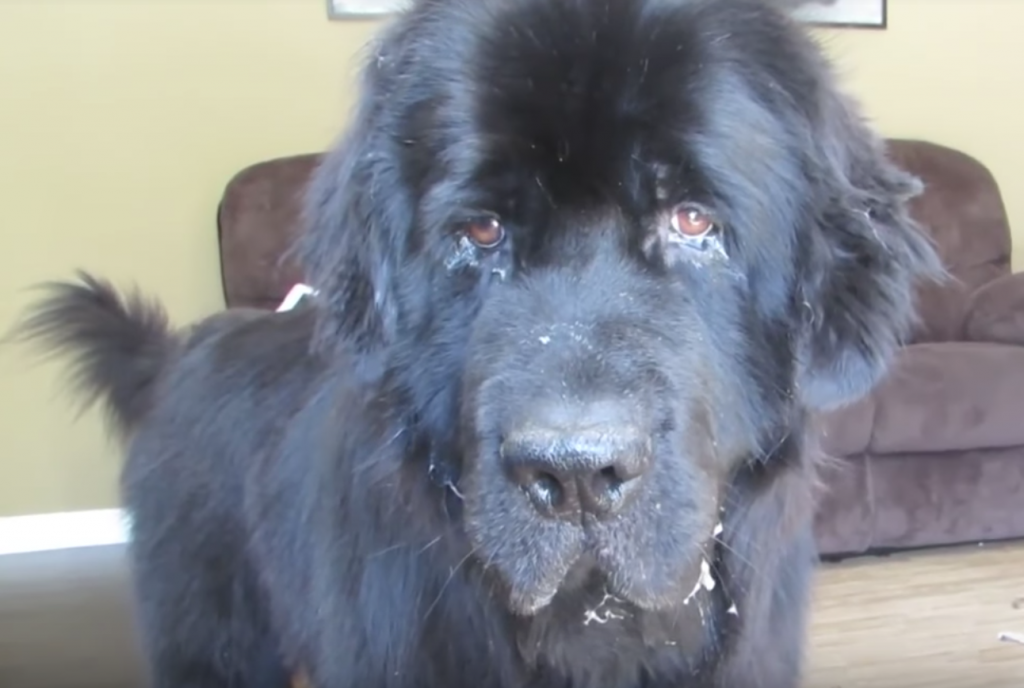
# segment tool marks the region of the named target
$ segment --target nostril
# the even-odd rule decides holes
[[[546,472],[540,471],[535,473],[534,477],[527,487],[532,499],[543,507],[552,510],[557,510],[562,507],[565,501],[565,490],[561,482],[553,475]]]
[[[594,475],[592,488],[597,495],[606,492],[613,492],[619,488],[629,478],[623,478],[618,468],[614,466],[609,466],[602,469]]]
[[[514,479],[523,489],[538,510],[548,513],[552,515],[564,509],[568,500],[567,485],[553,473],[532,467],[524,466],[513,471]]]
[[[610,515],[620,511],[636,485],[643,471],[639,469],[632,469],[626,464],[614,464],[603,468],[596,472],[581,491],[581,498],[586,508],[598,515]]]

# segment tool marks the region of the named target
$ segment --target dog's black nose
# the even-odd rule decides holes
[[[523,488],[538,511],[547,517],[577,520],[584,512],[603,519],[619,513],[639,487],[643,476],[650,464],[651,444],[649,437],[636,425],[618,418],[610,417],[607,408],[591,408],[523,425],[507,435],[501,446],[502,457],[514,482]]]

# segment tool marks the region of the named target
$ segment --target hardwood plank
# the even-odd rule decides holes
[[[816,584],[805,688],[1019,688],[1024,685],[1024,646],[997,641],[1000,631],[1024,632],[1024,608],[1014,609],[1014,601],[1024,596],[1024,543],[914,553],[882,558],[867,558],[821,567]],[[126,570],[121,548],[111,547],[0,557],[0,686],[23,688],[133,688],[141,686],[141,666],[137,651]]]
[[[868,558],[825,566],[818,572],[805,686],[809,688],[948,688],[1019,688],[1024,685],[1024,646],[1000,641],[996,637],[1003,631],[1024,632],[1024,609],[1016,609],[1013,603],[1024,595],[1024,546],[1015,544],[916,552],[883,558]]]

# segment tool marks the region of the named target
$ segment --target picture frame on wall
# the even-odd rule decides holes
[[[370,19],[383,17],[402,10],[413,0],[326,0],[328,17],[333,20],[352,19]]]
[[[887,28],[887,0],[793,0],[795,7],[793,13],[796,18],[811,25],[826,27],[837,27],[883,29]]]
[[[869,28],[884,29],[887,25],[887,0],[789,0],[794,16],[800,20],[813,25],[836,27]],[[413,0],[326,0],[328,17],[335,20],[350,19],[367,19],[384,17],[406,8]]]

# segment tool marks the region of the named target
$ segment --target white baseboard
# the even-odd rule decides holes
[[[0,518],[0,555],[4,555],[98,546],[124,544],[128,538],[128,516],[120,509],[97,510],[39,514]]]

